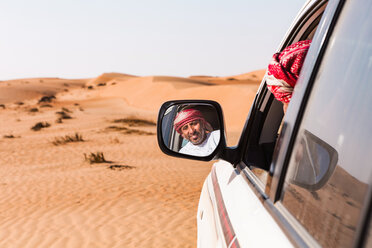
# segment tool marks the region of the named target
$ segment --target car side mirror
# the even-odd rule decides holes
[[[163,152],[169,155],[199,160],[209,161],[218,157],[217,154],[226,146],[224,130],[222,110],[219,104],[213,101],[197,100],[182,100],[180,101],[170,101],[163,104],[159,112],[157,126],[157,134],[159,146]]]
[[[288,174],[291,183],[312,191],[317,190],[324,186],[331,176],[336,166],[338,159],[338,154],[336,150],[328,144],[313,134],[306,130],[299,136],[301,137],[299,143],[294,151],[294,157],[293,161],[295,165],[289,167],[291,168]]]

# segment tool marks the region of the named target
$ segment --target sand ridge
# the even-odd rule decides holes
[[[181,78],[158,76],[141,77],[117,73],[107,73],[96,78],[75,80],[52,78],[23,79],[0,82],[0,118],[1,122],[0,151],[0,247],[196,247],[196,210],[202,184],[210,169],[212,162],[199,162],[174,158],[164,155],[158,147],[155,134],[157,113],[162,102],[173,99],[212,99],[220,102],[224,111],[229,138],[235,143],[260,81],[253,84],[231,84],[229,79],[217,83],[189,78]],[[101,163],[90,163],[89,155],[103,153],[105,161]],[[31,130],[38,123],[43,123],[38,131]]]

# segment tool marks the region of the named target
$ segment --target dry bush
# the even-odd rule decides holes
[[[29,112],[38,112],[39,111],[38,108],[33,108],[29,109]]]
[[[120,171],[126,169],[133,169],[137,167],[126,165],[111,165],[107,168],[113,170],[118,170]]]
[[[126,131],[129,129],[126,127],[112,126],[110,126],[106,128],[106,130],[117,131]]]
[[[15,138],[15,136],[13,135],[3,135],[3,138]]]
[[[155,123],[151,121],[139,119],[133,118],[126,118],[122,119],[117,119],[112,122],[117,123],[122,123],[127,125],[131,127],[132,126],[156,126],[156,123]]]
[[[67,108],[63,107],[62,106],[62,111],[69,113],[72,113],[72,111]]]
[[[52,105],[48,104],[44,104],[39,106],[42,108],[46,108],[47,107],[49,108],[54,107]]]
[[[146,135],[155,135],[155,133],[141,130],[128,128],[126,127],[112,126],[110,126],[106,128],[106,130],[113,131],[119,131],[123,133],[124,134],[129,134]]]
[[[53,95],[49,95],[51,96],[44,96],[39,99],[38,103],[46,102],[48,103],[52,102],[53,99],[55,99],[57,98]]]
[[[81,134],[77,133],[73,134],[75,135],[67,135],[60,137],[56,137],[52,143],[57,146],[60,145],[67,144],[65,143],[79,142],[83,142],[85,141],[82,136]]]
[[[63,111],[59,111],[55,113],[59,116],[60,119],[72,119],[72,117],[66,112],[62,110]]]
[[[43,128],[51,127],[49,126],[51,125],[47,122],[40,122],[36,123],[33,127],[30,128],[34,131],[38,131],[42,129]]]
[[[92,153],[88,154],[88,155],[84,153],[85,162],[86,161],[90,163],[90,164],[97,163],[110,163],[110,161],[107,161],[104,157],[103,152],[95,152],[97,153]]]

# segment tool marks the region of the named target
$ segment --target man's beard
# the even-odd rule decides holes
[[[205,139],[206,134],[205,131],[200,132],[196,131],[194,131],[194,132],[189,138],[189,140],[192,144],[197,145],[201,144]],[[194,136],[198,136],[194,138],[197,138],[195,139],[191,138]]]

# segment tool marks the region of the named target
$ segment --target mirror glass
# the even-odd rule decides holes
[[[219,120],[217,112],[214,106],[209,104],[202,104],[178,104],[170,106],[165,112],[161,122],[163,143],[171,150],[179,153],[202,157],[210,155],[214,152],[220,141],[220,137],[221,133]]]
[[[294,162],[296,165],[291,167],[289,174],[292,183],[310,190],[316,190],[321,188],[328,180],[333,172],[338,159],[337,151],[332,147],[305,129],[299,143],[295,148],[295,157]]]

